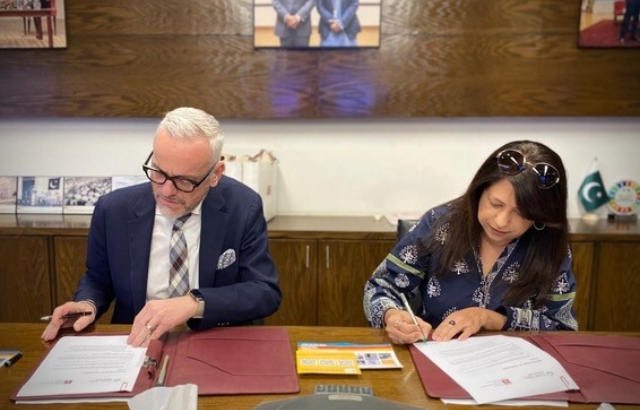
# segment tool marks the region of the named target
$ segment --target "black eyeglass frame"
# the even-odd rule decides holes
[[[554,166],[546,162],[532,163],[528,162],[525,155],[520,151],[513,149],[508,149],[500,152],[496,155],[496,159],[499,170],[506,175],[515,175],[521,172],[525,169],[527,164],[531,165],[532,171],[536,173],[537,186],[541,189],[549,189],[556,185],[560,180],[560,174]],[[509,163],[504,162],[504,157],[506,153],[513,162]],[[512,154],[514,153],[521,157],[521,161]],[[554,178],[547,182],[549,177]],[[517,164],[517,169],[512,167]],[[547,168],[552,171],[548,172]]]
[[[147,177],[151,182],[156,184],[161,185],[169,181],[173,184],[176,189],[182,192],[189,193],[193,192],[196,189],[209,177],[217,164],[217,161],[200,180],[195,180],[187,177],[181,176],[170,176],[162,170],[151,167],[147,165],[152,157],[154,152],[152,151],[142,166],[143,171]],[[192,186],[191,190],[186,190],[177,186],[176,180],[187,182],[191,184]],[[153,179],[149,176],[149,171],[156,172],[164,177],[164,181],[157,181]]]

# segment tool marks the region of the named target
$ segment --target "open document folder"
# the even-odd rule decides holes
[[[555,358],[575,381],[580,389],[527,397],[527,399],[560,400],[583,403],[640,404],[640,337],[598,335],[567,332],[552,332],[532,335],[514,334],[537,346]],[[410,346],[410,352],[426,392],[430,397],[454,399],[468,399],[472,396],[460,386],[457,382],[414,346]]]
[[[10,398],[19,402],[58,399],[128,398],[136,395],[152,387],[160,385],[171,387],[190,383],[198,384],[198,395],[265,394],[298,393],[299,385],[288,332],[285,328],[273,327],[228,327],[197,332],[187,331],[168,332],[163,339],[151,342],[146,351],[146,359],[139,368],[134,386],[117,389],[107,385],[103,391],[87,393],[83,390],[63,389],[57,394],[42,390],[45,394],[38,394],[38,389],[33,388],[34,380],[42,384],[42,378],[59,379],[60,372],[68,365],[69,354],[60,355],[61,342],[67,337],[82,341],[77,347],[78,351],[91,352],[91,348],[102,349],[100,340],[115,335],[100,334],[63,336],[47,353],[36,369]],[[112,369],[83,369],[88,374],[101,372],[115,378],[118,374]],[[43,366],[52,357],[56,363],[48,363],[45,370]],[[132,356],[131,360],[140,365],[140,361]],[[56,372],[42,371],[56,367]],[[127,348],[125,337],[122,348]]]

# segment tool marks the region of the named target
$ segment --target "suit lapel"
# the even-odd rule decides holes
[[[213,286],[215,279],[215,275],[217,268],[217,261],[223,250],[224,235],[226,231],[229,217],[223,210],[225,203],[224,198],[218,194],[216,188],[210,190],[202,205],[201,226],[201,239],[199,257],[199,279],[200,287],[208,287]]]
[[[135,217],[127,222],[130,262],[130,270],[129,277],[132,299],[131,303],[133,307],[134,313],[140,311],[144,306],[146,302],[147,283],[149,266],[149,259],[152,233],[155,216],[155,210],[156,204],[153,195],[144,195],[134,206],[134,211]]]

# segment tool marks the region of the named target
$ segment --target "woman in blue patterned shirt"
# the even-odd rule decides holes
[[[413,343],[433,331],[432,338],[439,341],[449,340],[457,335],[462,340],[481,330],[577,330],[577,322],[573,311],[576,283],[571,267],[572,260],[568,240],[566,173],[561,158],[544,144],[528,141],[515,141],[502,146],[484,161],[462,197],[427,211],[411,230],[396,245],[365,284],[364,303],[365,314],[372,327],[384,327],[393,343]],[[405,295],[416,314],[419,327],[414,325],[401,300],[400,293]]]

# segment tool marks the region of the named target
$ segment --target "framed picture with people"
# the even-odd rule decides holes
[[[640,12],[640,0],[582,0],[580,15],[580,25],[578,46],[586,48],[640,48],[640,32],[638,32],[638,23]]]
[[[1,0],[0,5],[0,49],[53,48],[67,48],[64,0]]]
[[[380,46],[381,0],[254,0],[254,48],[281,48],[294,49],[317,48],[376,48]]]

